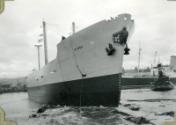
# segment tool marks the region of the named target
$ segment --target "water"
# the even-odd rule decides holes
[[[165,115],[160,116],[159,114],[164,113],[162,112],[176,111],[176,89],[171,91],[163,92],[154,92],[149,89],[135,89],[131,90],[123,90],[121,97],[121,104],[118,108],[116,107],[101,107],[103,106],[97,107],[82,107],[81,109],[77,107],[62,107],[58,106],[57,108],[49,109],[35,118],[29,118],[30,115],[35,113],[40,106],[37,104],[28,100],[28,94],[23,92],[21,93],[14,93],[4,94],[0,95],[0,106],[6,111],[6,119],[16,121],[18,125],[75,125],[118,125],[132,125],[134,124],[124,119],[126,117],[116,111],[118,110],[137,116],[142,116],[148,119],[154,123],[160,125],[166,120],[173,120],[173,117]],[[128,108],[125,104],[129,104],[134,105],[140,107],[140,111],[133,111]]]
[[[0,95],[0,106],[5,110],[6,116],[6,117],[11,119],[14,120],[24,117],[28,117],[31,113],[31,111],[36,110],[41,106],[37,104],[32,102],[29,99],[28,101],[28,97],[27,93],[23,92],[19,92],[21,93],[12,93],[4,94]]]

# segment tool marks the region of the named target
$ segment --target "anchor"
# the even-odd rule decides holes
[[[128,47],[126,43],[126,46],[124,50],[124,55],[129,55],[130,53],[129,54],[130,49]]]
[[[105,48],[105,49],[107,53],[108,56],[109,54],[109,56],[114,54],[116,50],[115,49],[111,43],[110,44],[109,42],[108,47]]]

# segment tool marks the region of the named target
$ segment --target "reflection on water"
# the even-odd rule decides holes
[[[169,91],[165,92],[155,92],[148,89],[134,89],[132,90],[123,90],[121,96],[121,104],[119,108],[115,107],[80,107],[82,108],[74,107],[64,107],[58,106],[52,109],[48,109],[43,113],[38,115],[37,118],[29,118],[30,115],[35,113],[40,106],[40,105],[30,101],[28,97],[27,93],[21,92],[23,93],[16,93],[4,94],[0,95],[0,105],[6,112],[6,117],[10,120],[17,121],[18,125],[51,125],[49,124],[56,125],[65,125],[63,124],[72,125],[118,125],[134,125],[125,120],[123,115],[119,114],[117,110],[124,110],[124,104],[134,104],[140,107],[140,111],[131,111],[127,112],[130,113],[144,116],[145,117],[159,125],[163,122],[163,119],[172,119],[168,116],[156,116],[156,114],[169,111],[176,111],[176,106],[175,108],[176,100],[176,90]],[[127,111],[126,107],[125,111]]]

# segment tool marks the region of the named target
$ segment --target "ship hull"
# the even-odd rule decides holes
[[[174,89],[174,85],[170,84],[171,85],[159,86],[153,86],[150,88],[154,91],[168,91]]]
[[[143,78],[141,77],[135,78],[131,78],[123,77],[122,75],[122,81],[121,79],[122,82],[121,87],[122,85],[122,89],[129,89],[144,88],[150,88],[151,87],[151,83],[156,82],[154,81],[158,78],[154,77],[147,77]],[[170,81],[174,84],[176,84],[176,78],[170,78]]]
[[[57,54],[55,59],[50,62],[38,71],[33,71],[27,78],[27,83],[29,98],[39,103],[46,104],[54,104],[74,106],[97,106],[101,105],[106,106],[118,106],[120,98],[120,83],[122,70],[123,60],[123,56],[125,53],[125,48],[126,46],[119,41],[119,36],[113,35],[120,32],[124,28],[126,28],[129,34],[128,40],[132,34],[133,30],[134,22],[129,14],[122,14],[110,20],[103,20],[96,23],[78,32],[73,34],[66,38],[61,40],[61,42],[57,44]]]
[[[30,99],[38,103],[45,104],[58,104],[63,105],[84,106],[101,106],[99,105],[108,106],[118,106],[119,104],[121,91],[120,90],[121,74],[113,74],[115,75],[110,75],[98,77],[82,79],[78,80],[64,82],[51,84],[41,86],[31,87],[28,88],[28,92]]]
[[[122,88],[125,89],[131,89],[135,88],[133,89],[138,88],[149,88],[151,84],[152,81],[153,83],[156,78],[152,77],[146,78],[147,77],[143,78],[139,77],[141,78],[127,78],[129,77],[125,78],[127,77],[122,77]]]

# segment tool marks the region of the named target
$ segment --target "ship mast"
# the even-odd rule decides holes
[[[153,63],[154,67],[156,64],[157,52],[158,51],[155,51],[154,56],[154,63],[153,61],[154,65]]]
[[[72,22],[72,32],[74,35],[75,31],[75,22]]]
[[[141,53],[142,49],[141,48],[141,44],[139,42],[139,46],[138,57],[138,77],[139,75],[140,70],[140,66],[141,60],[140,62],[141,58]]]
[[[153,72],[153,76],[155,76],[154,66],[156,66],[156,61],[157,55],[157,51],[155,51],[154,54],[153,66],[152,67]]]
[[[40,44],[38,45],[33,45],[37,48],[38,56],[38,68],[40,71],[40,47],[43,45]]]
[[[47,42],[46,29],[46,22],[44,21],[42,22],[43,26],[43,37],[44,43],[44,47],[45,61],[45,66],[48,62],[48,53],[47,46]]]

